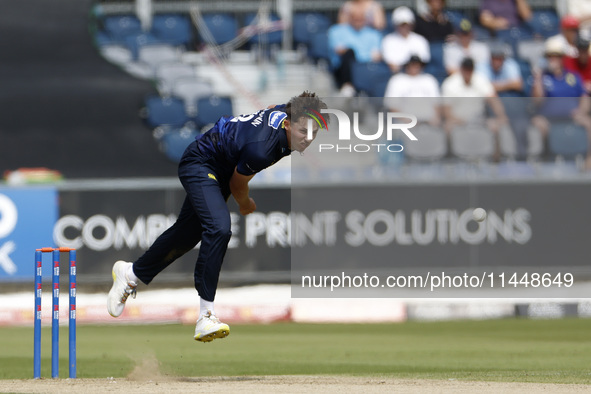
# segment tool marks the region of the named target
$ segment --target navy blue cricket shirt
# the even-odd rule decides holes
[[[253,114],[233,117],[221,117],[211,130],[197,137],[196,154],[202,159],[215,171],[221,182],[228,181],[236,168],[238,173],[248,176],[259,172],[291,153],[283,123],[288,115],[283,111],[285,104],[269,109],[261,110]]]

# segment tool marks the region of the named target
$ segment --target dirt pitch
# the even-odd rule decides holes
[[[53,380],[49,379],[33,380],[0,380],[0,392],[27,393],[121,393],[131,394],[204,392],[211,393],[228,393],[232,392],[249,393],[301,393],[305,392],[324,393],[402,393],[475,393],[483,394],[494,393],[591,393],[591,386],[583,385],[523,383],[476,382],[448,380],[413,380],[389,378],[346,377],[338,376],[275,376],[184,378],[169,378],[160,376],[153,380],[138,380],[132,377],[124,379],[67,379]]]

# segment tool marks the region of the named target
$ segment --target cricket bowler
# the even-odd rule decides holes
[[[108,296],[107,309],[114,318],[120,316],[130,295],[135,296],[138,280],[147,285],[165,268],[193,248],[201,241],[199,252],[194,271],[194,283],[200,297],[200,311],[195,330],[194,339],[203,343],[228,336],[231,328],[216,317],[214,303],[221,268],[231,235],[231,223],[227,200],[231,194],[237,203],[241,214],[248,215],[256,210],[255,201],[250,197],[248,184],[255,174],[274,164],[293,151],[304,152],[316,136],[320,124],[307,120],[328,106],[314,93],[306,91],[285,104],[262,109],[254,114],[220,118],[213,128],[199,136],[186,149],[179,164],[178,176],[186,192],[186,196],[176,222],[161,235],[156,240],[146,252],[134,262],[117,261],[112,268],[113,284]],[[309,123],[313,128],[313,134],[308,136]]]

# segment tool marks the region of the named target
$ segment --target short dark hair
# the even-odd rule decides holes
[[[303,117],[310,117],[310,110],[318,112],[322,109],[326,109],[327,105],[313,92],[305,91],[298,96],[292,98],[287,104],[285,108],[285,111],[290,121],[296,121]],[[329,123],[329,119],[328,115],[325,119],[327,123]]]
[[[468,57],[462,60],[461,65],[460,64],[461,69],[469,71],[473,71],[475,66],[474,61],[472,58]]]

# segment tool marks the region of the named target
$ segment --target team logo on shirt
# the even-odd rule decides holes
[[[274,129],[278,129],[281,125],[283,121],[287,118],[287,114],[285,112],[279,111],[273,111],[269,116],[268,121],[268,125]]]

